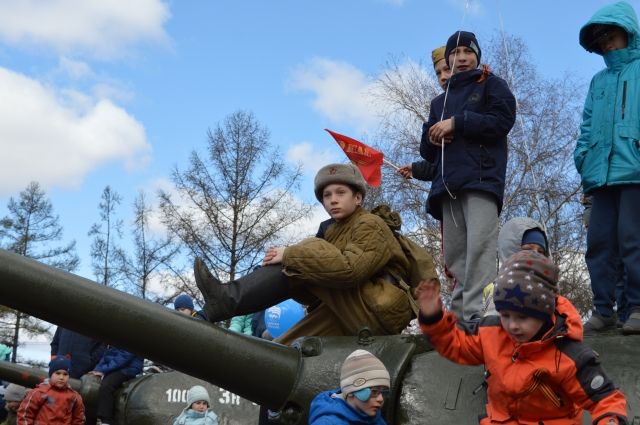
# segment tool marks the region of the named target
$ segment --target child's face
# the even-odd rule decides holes
[[[193,410],[200,413],[205,412],[208,408],[208,404],[206,401],[202,400],[201,401],[197,401],[193,403],[192,402],[191,409]]]
[[[459,46],[450,52],[449,59],[449,64],[454,68],[451,70],[452,74],[457,74],[457,73],[475,69],[478,65],[477,57],[475,53],[471,48],[463,46]]]
[[[69,380],[69,375],[67,371],[65,370],[56,370],[51,376],[49,380],[49,381],[53,387],[54,386],[58,388],[62,388],[66,386]]]
[[[191,316],[193,312],[191,309],[184,307],[180,307],[182,308],[177,308],[176,311],[187,316]]]
[[[388,388],[384,387],[372,387],[369,399],[365,401],[362,401],[351,394],[347,397],[347,402],[354,408],[370,417],[376,416],[384,404],[385,398],[385,393],[388,392]]]
[[[509,310],[501,310],[500,315],[501,323],[503,328],[515,342],[522,343],[530,341],[540,330],[544,323],[542,320],[526,315],[522,313]]]
[[[434,69],[439,83],[442,89],[446,90],[447,81],[448,81],[451,75],[451,70],[447,64],[446,60],[442,59],[436,63]]]
[[[521,245],[521,250],[525,251],[526,250],[534,251],[540,254],[545,255],[544,248],[537,244],[531,243],[527,243],[529,244],[525,244]]]
[[[598,45],[603,53],[620,49],[626,48],[628,43],[627,36],[626,32],[622,28],[618,27],[613,27],[602,37],[598,41]]]
[[[322,196],[322,202],[325,209],[330,216],[338,222],[347,218],[350,217],[362,201],[362,194],[354,192],[348,185],[340,184],[329,184],[323,189]]]

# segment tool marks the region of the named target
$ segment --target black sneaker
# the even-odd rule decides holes
[[[601,314],[594,310],[591,317],[589,319],[584,325],[584,334],[593,334],[607,331],[616,329],[616,322],[617,320],[615,314],[610,317],[605,317],[601,315]]]

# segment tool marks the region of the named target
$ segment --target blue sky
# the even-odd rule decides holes
[[[290,162],[303,161],[306,177],[299,198],[312,202],[311,180],[317,168],[330,161],[343,161],[343,156],[324,128],[357,137],[376,130],[375,107],[366,94],[372,82],[384,69],[386,60],[392,55],[427,63],[432,49],[445,43],[449,35],[460,28],[476,32],[481,46],[504,25],[504,32],[524,38],[541,75],[560,78],[568,71],[587,83],[592,74],[603,67],[602,59],[581,49],[577,42],[578,29],[606,1],[600,0],[470,0],[465,8],[465,0],[396,0],[248,1],[74,0],[22,1],[0,0],[0,193],[0,214],[4,216],[6,203],[35,179],[46,189],[65,229],[65,240],[76,239],[82,263],[79,274],[91,278],[87,231],[98,218],[97,206],[102,189],[108,184],[125,198],[120,212],[127,221],[137,191],[170,187],[169,174],[175,165],[185,169],[190,151],[204,149],[207,130],[238,109],[250,110],[271,132],[271,140]],[[640,0],[630,2],[638,10]]]

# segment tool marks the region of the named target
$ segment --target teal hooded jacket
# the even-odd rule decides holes
[[[640,33],[635,11],[627,2],[618,2],[606,6],[597,11],[580,32],[580,44],[589,51],[593,50],[590,44],[590,26],[597,24],[615,25],[624,29],[628,36],[628,44],[626,48],[612,51],[602,54],[607,67],[593,76],[585,103],[581,131],[574,154],[575,165],[581,176],[584,192],[589,192],[604,186],[640,183]]]

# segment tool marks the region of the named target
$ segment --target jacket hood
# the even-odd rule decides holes
[[[504,264],[510,256],[521,250],[522,240],[524,233],[528,230],[537,228],[542,231],[545,236],[545,240],[547,243],[547,249],[545,253],[548,257],[548,241],[542,225],[538,222],[528,217],[516,217],[506,222],[502,227],[499,233],[498,240],[498,251],[500,264]]]
[[[556,306],[555,325],[550,335],[562,335],[574,340],[579,341],[583,341],[583,326],[581,316],[573,304],[566,298],[560,295],[556,296]]]
[[[339,424],[362,425],[370,424],[375,425],[384,425],[380,410],[375,417],[370,417],[363,413],[357,411],[339,396],[331,397],[335,394],[339,394],[339,389],[333,390],[320,393],[313,401],[310,410],[309,422],[310,424],[324,416],[331,419],[331,423]]]
[[[640,41],[638,35],[640,32],[636,14],[632,6],[626,2],[621,1],[607,5],[598,10],[591,18],[581,29],[579,35],[579,41],[581,46],[590,52],[594,51],[591,46],[592,41],[591,30],[591,25],[614,25],[622,28],[628,33],[628,47],[625,49],[620,49],[620,51],[629,50],[627,53],[636,57],[640,56]],[[614,52],[610,52],[603,55],[606,61],[606,56]],[[594,52],[600,54],[599,52]]]

